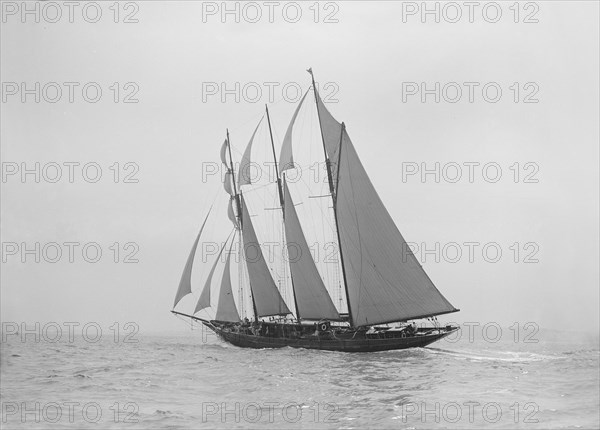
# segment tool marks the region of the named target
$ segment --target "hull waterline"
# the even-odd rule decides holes
[[[223,341],[239,347],[259,349],[268,348],[281,348],[286,347],[299,348],[346,352],[371,352],[397,350],[426,346],[445,337],[459,329],[457,328],[435,330],[435,333],[426,334],[403,337],[391,337],[387,338],[367,337],[357,339],[353,338],[327,338],[323,336],[310,336],[299,338],[268,337],[231,331],[214,325],[210,323],[203,324],[215,332]]]

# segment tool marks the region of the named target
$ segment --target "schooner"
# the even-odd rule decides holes
[[[287,261],[293,298],[286,303],[274,280],[265,258],[241,189],[252,182],[248,173],[253,142],[260,123],[254,131],[236,171],[234,167],[228,130],[219,157],[226,168],[223,186],[229,195],[228,216],[234,226],[233,236],[226,240],[209,272],[193,313],[186,313],[175,310],[180,300],[192,292],[191,277],[195,255],[210,209],[196,238],[184,269],[174,303],[172,312],[200,322],[220,336],[223,340],[239,347],[264,348],[294,347],[351,352],[381,351],[425,346],[459,329],[455,325],[440,326],[435,316],[458,311],[438,290],[411,251],[380,198],[360,160],[343,122],[338,122],[326,108],[316,87],[312,69],[309,68],[325,160],[329,193],[326,197],[331,200],[347,313],[335,305],[313,258],[286,181],[286,171],[294,167],[292,135],[297,116],[310,90],[299,101],[283,139],[280,155],[277,161],[268,107],[266,113],[275,168],[278,198],[283,220],[285,243],[290,257]],[[234,242],[237,235],[247,278],[245,285],[251,298],[252,318],[241,318],[237,306],[245,306],[242,294],[236,300],[232,289],[230,262]],[[225,251],[225,262],[217,300],[211,297],[212,277]],[[212,319],[195,316],[201,310],[211,309],[217,305]],[[407,324],[417,319],[427,319],[431,325]]]

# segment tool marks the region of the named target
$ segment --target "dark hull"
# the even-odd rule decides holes
[[[426,346],[458,330],[454,328],[431,334],[421,334],[409,337],[369,338],[323,338],[319,336],[308,336],[300,338],[268,337],[242,333],[232,331],[210,324],[205,324],[225,341],[236,346],[246,348],[279,348],[286,347],[348,352],[370,352],[394,350]]]

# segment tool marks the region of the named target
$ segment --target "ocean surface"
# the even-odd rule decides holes
[[[598,337],[542,330],[529,337],[505,327],[501,336],[481,336],[481,330],[474,330],[472,338],[464,326],[460,338],[439,341],[426,348],[387,352],[350,354],[286,348],[277,350],[247,350],[225,344],[199,328],[192,330],[183,324],[181,332],[170,335],[138,335],[127,340],[105,336],[95,342],[79,336],[70,339],[64,334],[58,342],[49,342],[50,335],[40,337],[3,334],[0,359],[1,375],[2,428],[263,428],[384,429],[441,428],[600,428]]]

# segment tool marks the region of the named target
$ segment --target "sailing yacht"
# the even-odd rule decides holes
[[[291,347],[350,352],[382,351],[426,346],[458,330],[456,326],[439,324],[436,316],[459,311],[438,290],[411,251],[380,198],[360,160],[343,122],[338,122],[326,108],[316,87],[312,69],[309,69],[326,165],[329,194],[325,197],[331,200],[346,306],[336,306],[313,258],[286,180],[286,171],[294,167],[292,134],[298,113],[311,89],[306,92],[298,104],[283,139],[280,155],[277,161],[268,107],[266,112],[276,173],[276,180],[286,246],[291,257],[288,261],[293,300],[284,300],[265,259],[243,193],[243,188],[252,183],[249,172],[252,144],[260,123],[256,128],[239,164],[239,170],[235,172],[228,130],[220,154],[221,161],[228,168],[224,178],[224,189],[229,195],[228,216],[234,226],[233,235],[226,240],[209,272],[193,314],[180,311],[175,308],[183,297],[192,293],[191,277],[195,254],[210,210],[205,219],[187,260],[171,312],[201,322],[225,341],[240,347],[259,348]],[[247,276],[239,276],[240,292],[236,301],[232,287],[230,261],[236,237],[241,244],[238,248]],[[212,279],[223,252],[227,252],[216,304],[211,296]],[[242,289],[247,290],[251,304],[251,318],[241,318],[238,306],[244,306]],[[213,319],[196,316],[198,312],[211,310],[216,305]],[[427,323],[417,325],[414,320],[426,319]]]

